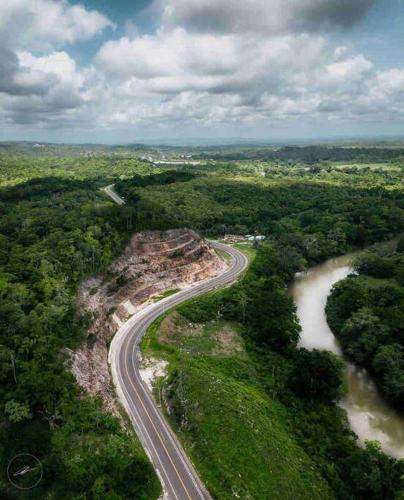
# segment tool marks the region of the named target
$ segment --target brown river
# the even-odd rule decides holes
[[[346,374],[348,391],[344,399],[338,404],[346,410],[351,427],[358,436],[361,444],[368,440],[375,440],[379,441],[384,452],[398,458],[404,458],[404,416],[400,415],[382,399],[374,383],[366,371],[347,362]],[[291,289],[302,328],[299,345],[308,349],[322,349],[331,351],[342,357],[340,346],[326,322],[325,307],[327,298],[334,283],[344,278],[351,272],[350,263],[352,256],[348,255],[331,259],[322,264],[312,268],[296,277]]]

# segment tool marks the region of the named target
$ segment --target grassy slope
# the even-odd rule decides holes
[[[306,498],[333,498],[332,494],[311,460],[292,438],[287,428],[287,410],[277,401],[268,397],[258,384],[253,361],[244,348],[236,326],[218,320],[196,327],[183,320],[180,330],[172,334],[169,343],[161,341],[161,319],[151,327],[143,345],[144,353],[170,360],[170,383],[165,385],[171,408],[170,420],[210,491],[215,498]],[[224,330],[234,331],[237,348],[223,350],[218,339]]]

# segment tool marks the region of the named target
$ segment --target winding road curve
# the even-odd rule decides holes
[[[217,242],[210,242],[214,248],[227,252],[231,257],[231,262],[229,266],[223,273],[216,277],[196,283],[188,288],[150,305],[133,316],[118,330],[111,343],[109,354],[109,361],[114,382],[119,396],[128,414],[144,448],[155,468],[164,488],[165,498],[172,500],[182,500],[211,499],[210,495],[199,478],[197,473],[165,419],[161,412],[156,405],[150,392],[146,385],[142,380],[139,371],[139,345],[145,333],[152,322],[169,309],[191,298],[235,281],[248,265],[248,260],[245,255],[236,249]]]
[[[119,205],[121,205],[125,204],[125,202],[114,190],[114,184],[112,184],[100,189],[102,190],[100,191],[104,191],[107,195],[108,196]]]

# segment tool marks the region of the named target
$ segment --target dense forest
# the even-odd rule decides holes
[[[404,157],[404,148],[388,148],[382,147],[378,148],[360,147],[312,146],[285,146],[285,147],[269,149],[267,148],[256,148],[229,150],[218,152],[209,152],[195,156],[195,158],[221,160],[262,160],[266,161],[270,160],[292,162],[301,162],[312,164],[323,161],[348,162],[352,161],[363,162],[383,162]]]
[[[340,392],[338,363],[328,355],[297,352],[295,346],[299,329],[290,300],[286,297],[285,288],[296,270],[352,248],[391,238],[403,231],[404,198],[400,186],[402,164],[361,169],[356,166],[318,165],[308,170],[268,163],[261,164],[213,162],[205,167],[177,169],[158,167],[129,156],[118,157],[104,151],[95,157],[91,154],[67,156],[2,153],[0,177],[0,359],[0,465],[3,473],[11,457],[22,451],[29,451],[40,458],[46,472],[42,482],[28,498],[114,498],[158,498],[159,483],[135,436],[123,430],[118,420],[102,411],[101,405],[81,392],[67,367],[68,351],[81,343],[87,323],[77,315],[75,298],[79,284],[85,277],[106,269],[131,235],[138,230],[189,227],[209,236],[219,237],[227,233],[263,233],[270,241],[261,248],[246,280],[222,296],[224,314],[249,327],[246,337],[250,342],[269,390],[276,391],[267,372],[271,363],[278,367],[281,381],[286,378],[283,404],[290,407],[290,423],[297,440],[317,464],[322,475],[333,490],[358,497],[391,498],[400,487],[401,466],[373,447],[360,451],[333,402]],[[314,380],[319,364],[329,373],[326,383],[307,392],[303,379],[292,375],[304,367],[307,379]],[[115,206],[99,188],[113,183],[128,203],[121,207]],[[12,498],[16,495],[2,473],[0,481],[1,496]],[[329,439],[327,426],[336,428],[334,439]],[[247,293],[253,298],[241,308]],[[381,376],[389,386],[387,370]],[[267,304],[273,304],[273,311],[268,315]]]
[[[360,256],[355,263],[355,274],[337,284],[328,300],[327,309],[328,320],[348,357],[356,363],[369,369],[385,397],[401,411],[404,407],[404,246],[404,237],[401,237],[395,251],[385,250],[383,246],[373,248]]]

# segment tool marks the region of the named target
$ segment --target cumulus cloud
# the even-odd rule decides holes
[[[325,29],[348,29],[360,21],[375,2],[371,0],[292,0],[231,0],[155,0],[154,7],[161,15],[160,25],[154,34],[128,36],[106,42],[100,49],[96,58],[97,69],[109,84],[108,112],[104,120],[111,123],[193,123],[244,123],[295,120],[299,117],[350,120],[358,116],[371,115],[382,120],[392,108],[392,99],[399,100],[404,88],[403,74],[399,70],[384,74],[376,69],[370,60],[345,46],[334,46],[326,36]]]
[[[52,75],[60,82],[66,84],[70,84],[76,88],[82,86],[84,79],[84,75],[77,71],[75,61],[64,51],[54,52],[48,55],[40,57],[36,57],[27,51],[22,51],[18,53],[19,66],[21,69],[48,75]]]
[[[259,49],[255,38],[232,35],[217,35],[194,33],[189,33],[181,28],[168,32],[161,32],[153,36],[145,36],[130,40],[126,38],[108,42],[102,47],[97,57],[97,63],[101,69],[116,78],[126,81],[126,90],[136,92],[143,88],[159,94],[170,94],[185,91],[205,91],[221,94],[239,92],[250,94],[276,87],[282,93],[285,89],[285,85],[293,73],[295,79],[301,72],[305,73],[324,57],[325,41],[320,37],[313,37],[305,35],[292,36],[288,35],[267,39],[261,39]],[[296,52],[304,50],[305,58],[296,58]]]
[[[0,91],[12,95],[42,95],[47,93],[55,79],[52,75],[39,71],[33,71],[28,68],[20,68],[18,57],[16,54],[4,47],[0,47]]]
[[[378,84],[384,91],[387,94],[393,94],[397,93],[404,94],[404,69],[392,69],[379,73],[377,78]]]
[[[362,19],[377,0],[253,0],[155,0],[155,8],[162,11],[163,25],[168,28],[175,26],[181,26],[190,31],[230,33],[250,32],[254,33],[263,32],[269,35],[289,32],[317,32],[322,30],[335,28],[342,29],[350,28]]]
[[[79,5],[71,5],[65,0],[13,0],[0,3],[0,91],[3,95],[2,102],[3,113],[8,121],[28,123],[50,119],[57,115],[63,120],[63,112],[80,107],[85,100],[85,82],[90,70],[77,71],[75,61],[64,51],[56,51],[55,47],[89,39],[109,26],[114,27],[106,16],[96,11],[90,11]],[[34,52],[46,51],[46,55],[40,56],[34,55]]]
[[[186,81],[189,77],[194,80],[195,86],[197,78],[204,87],[203,79],[215,77],[218,82],[222,76],[234,73],[242,62],[239,58],[240,54],[238,50],[239,46],[244,44],[244,40],[231,36],[215,36],[203,34],[190,34],[179,28],[167,33],[161,33],[151,36],[147,35],[130,40],[126,37],[116,41],[107,42],[100,50],[97,59],[98,64],[109,73],[122,77],[134,77],[141,80],[160,79],[166,79],[168,92],[173,83],[169,78],[183,79],[182,87],[187,86]],[[175,85],[172,90],[179,91],[179,86]],[[164,93],[164,84],[160,90]]]
[[[380,72],[368,58],[346,45],[335,46],[326,33],[331,29],[348,29],[363,19],[375,0],[176,0],[154,1],[154,7],[159,23],[154,33],[143,34],[127,23],[126,36],[103,42],[92,64],[80,69],[69,54],[68,45],[89,38],[113,24],[100,13],[71,5],[65,0],[15,0],[0,8],[0,72],[1,114],[8,123],[35,124],[45,127],[117,128],[122,127],[165,128],[169,130],[177,128],[223,126],[233,124],[236,128],[258,123],[263,125],[308,119],[329,120],[389,120],[392,114],[404,117],[404,70],[399,68]],[[18,24],[20,35],[13,40],[12,34]],[[44,21],[48,9],[51,23]]]
[[[109,42],[102,47],[97,57],[97,69],[115,83],[110,94],[109,111],[104,118],[107,123],[145,124],[184,123],[193,124],[244,123],[291,120],[308,116],[321,119],[352,119],[366,115],[383,119],[392,107],[392,99],[397,100],[404,89],[402,72],[384,74],[377,71],[371,62],[362,55],[353,53],[345,47],[336,48],[322,36],[310,34],[292,34],[264,37],[188,32],[181,27],[167,31],[163,30],[153,35],[139,36],[131,40],[127,38]],[[387,85],[387,80],[396,82]]]
[[[71,5],[65,0],[58,1],[52,0],[12,0],[0,2],[0,41],[7,46],[11,46],[15,49],[28,48],[32,50],[38,50],[52,46],[52,44],[71,43],[81,40],[88,40],[108,26],[113,27],[113,23],[104,15],[94,10],[88,10],[79,5]]]
[[[65,52],[54,52],[44,57],[36,57],[26,51],[18,52],[18,71],[14,76],[13,86],[4,100],[3,109],[7,112],[9,119],[17,123],[51,122],[57,117],[64,124],[64,118],[71,119],[70,115],[65,113],[81,107],[86,103],[86,87],[91,85],[90,79],[94,76],[91,70],[77,71],[75,61]],[[16,89],[21,89],[21,92],[16,92]]]

